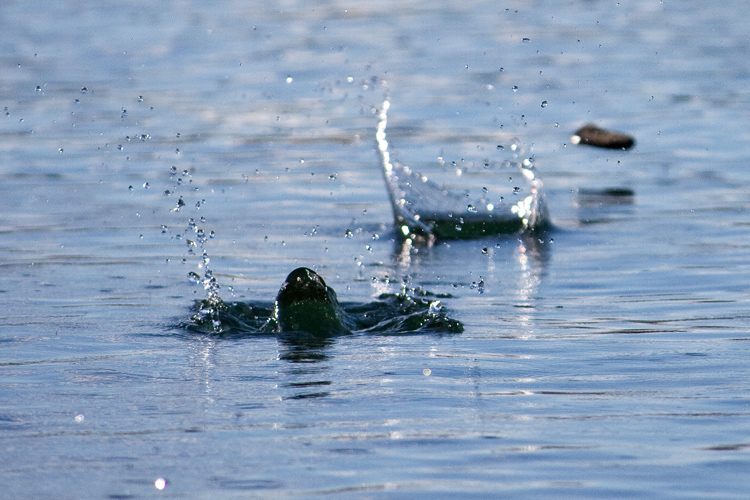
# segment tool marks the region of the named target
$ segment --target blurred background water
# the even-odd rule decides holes
[[[749,65],[748,3],[640,0],[370,2],[224,2],[3,2],[0,6],[0,274],[0,483],[7,498],[562,498],[746,498],[750,444],[748,343]],[[205,272],[204,249],[225,300],[271,302],[288,271],[304,264],[320,273],[344,301],[365,302],[405,285],[453,295],[442,303],[465,327],[463,334],[342,337],[303,353],[273,338],[220,339],[180,328],[205,293],[187,274]],[[508,182],[493,173],[504,162],[532,158],[543,178],[555,231],[541,238],[497,237],[404,250],[398,240],[374,145],[377,108],[387,92],[391,97],[388,137],[396,159],[454,186]],[[623,152],[571,145],[570,134],[588,121],[634,135],[637,148]],[[634,190],[626,204],[577,192],[615,187]]]

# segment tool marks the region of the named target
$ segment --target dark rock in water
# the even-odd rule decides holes
[[[306,268],[298,268],[290,273],[281,287],[276,299],[273,319],[277,322],[280,332],[304,332],[314,335],[323,335],[327,336],[351,333],[345,324],[345,317],[334,290],[326,285],[325,281],[313,270]]]
[[[602,129],[592,124],[588,124],[576,131],[570,140],[575,144],[581,144],[610,149],[629,149],[634,146],[635,142],[634,138],[624,133]]]

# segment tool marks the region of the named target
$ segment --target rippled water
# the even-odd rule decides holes
[[[0,6],[0,200],[0,300],[0,483],[7,498],[489,498],[746,498],[750,423],[748,304],[748,101],[748,3],[683,1],[383,2],[366,4],[330,2],[94,3],[3,2]],[[271,303],[289,270],[307,265],[321,274],[343,302],[368,303],[406,287],[451,295],[442,303],[464,326],[463,334],[345,335],[300,353],[274,336],[223,338],[183,329],[206,292],[188,273],[204,278],[207,264],[227,302]],[[502,164],[532,158],[544,182],[555,231],[542,238],[507,236],[406,248],[398,239],[374,144],[377,107],[390,94],[388,136],[394,157],[451,188],[504,186]],[[588,122],[634,135],[634,150],[612,151],[571,144],[572,132]],[[600,196],[606,188],[631,189],[633,197]]]

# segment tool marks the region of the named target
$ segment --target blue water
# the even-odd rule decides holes
[[[750,70],[747,2],[637,1],[382,2],[366,4],[334,2],[86,3],[5,2],[0,5],[0,304],[0,485],[6,498],[746,498],[750,461],[750,409],[748,307]],[[227,302],[270,303],[290,270],[305,265],[321,274],[343,302],[369,303],[404,286],[452,296],[441,300],[463,334],[348,335],[300,352],[274,337],[223,338],[183,329],[206,290],[187,279],[190,272],[203,276],[208,264]],[[541,238],[498,237],[409,248],[399,243],[374,144],[378,105],[390,94],[388,137],[395,158],[451,187],[505,185],[496,174],[504,162],[531,158],[544,181],[555,231]],[[628,152],[572,145],[571,134],[587,122],[630,133],[638,143]],[[628,204],[581,194],[578,189],[629,188],[636,194]]]

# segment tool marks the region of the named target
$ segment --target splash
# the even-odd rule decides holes
[[[531,231],[545,227],[548,220],[542,182],[536,173],[531,158],[517,163],[508,162],[506,166],[517,184],[504,188],[510,190],[506,195],[491,199],[488,195],[489,189],[483,186],[481,195],[470,198],[469,194],[455,193],[432,182],[425,176],[413,171],[407,166],[391,159],[386,137],[387,113],[391,106],[387,96],[382,104],[375,136],[381,165],[390,199],[398,232],[407,240],[416,237],[466,239],[499,234],[509,234],[527,230]],[[493,189],[502,195],[503,188]]]
[[[449,295],[426,297],[421,297],[407,291],[406,293],[381,294],[375,301],[363,303],[345,302],[341,303],[341,309],[348,328],[346,333],[340,330],[332,331],[329,336],[353,334],[398,335],[434,333],[463,333],[463,324],[458,320],[449,317],[447,310],[441,301]],[[228,337],[274,336],[288,337],[292,335],[305,335],[310,332],[298,331],[288,331],[280,328],[274,314],[274,303],[268,302],[217,302],[204,299],[194,305],[195,312],[183,327],[194,332],[206,334],[217,334]]]
[[[293,270],[282,285],[274,303],[232,303],[216,302],[209,298],[195,303],[196,313],[185,327],[194,331],[234,336],[275,335],[288,340],[322,339],[357,333],[396,335],[415,333],[461,333],[464,326],[458,321],[448,317],[442,303],[442,299],[450,299],[450,295],[436,295],[418,288],[407,289],[404,285],[399,293],[380,295],[376,301],[365,303],[339,303],[336,294],[316,272],[306,268]]]
[[[209,266],[211,260],[206,247],[207,241],[215,237],[215,232],[207,229],[205,216],[189,217],[182,230],[172,238],[184,242],[188,257],[183,259],[183,263],[197,260],[197,271],[188,271],[187,276],[188,281],[194,284],[202,286],[206,294],[194,316],[193,321],[205,325],[209,325],[211,329],[218,332],[221,328],[220,314],[225,305],[219,294],[221,287]],[[185,186],[191,185],[193,181],[191,173],[185,169],[181,171],[173,165],[170,169],[170,176],[173,182],[172,190],[165,190],[165,196],[172,196]],[[188,206],[184,195],[180,195],[170,211],[175,214],[182,213]],[[206,199],[198,199],[193,205],[193,209],[197,211],[205,204]],[[168,233],[168,226],[162,226],[162,233]]]

